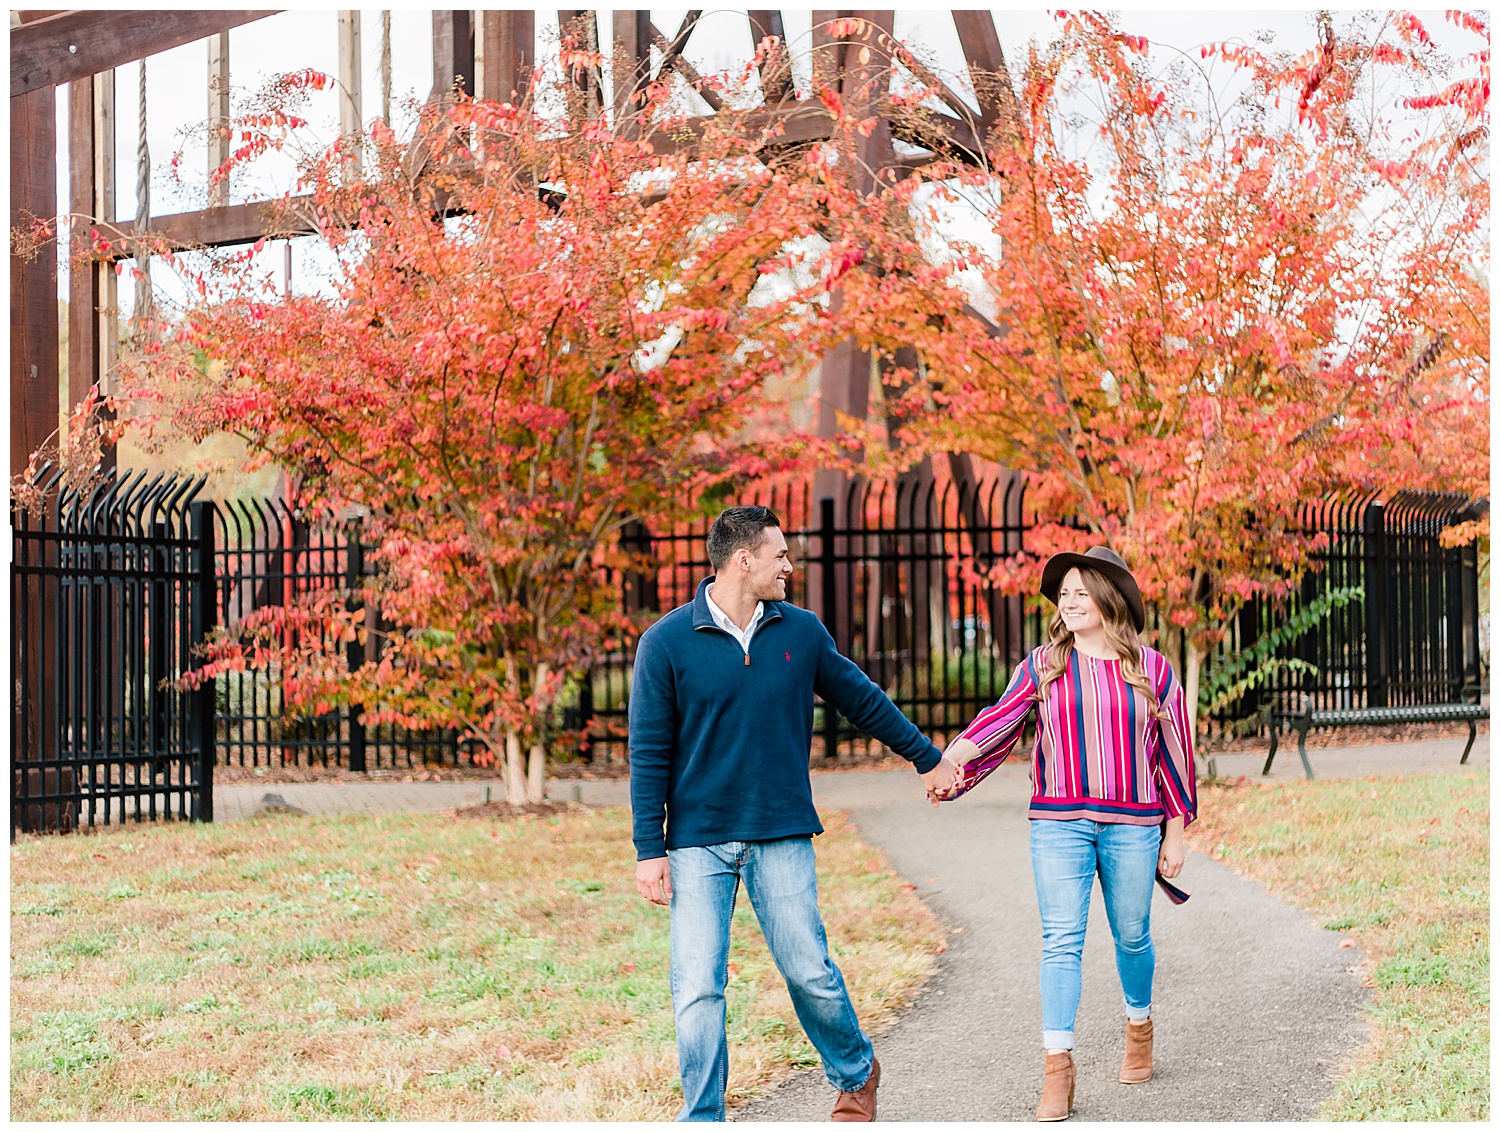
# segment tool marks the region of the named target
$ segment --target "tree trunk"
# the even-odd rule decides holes
[[[521,743],[519,734],[513,730],[508,730],[506,734],[506,754],[505,777],[506,801],[513,805],[520,805],[527,799],[527,774],[523,760]]]
[[[1197,733],[1199,703],[1198,702],[1203,656],[1197,644],[1196,634],[1184,633],[1184,648],[1185,670],[1183,680],[1189,718],[1195,737]]]
[[[1195,751],[1199,748],[1198,714],[1199,710],[1199,692],[1204,655],[1199,645],[1199,634],[1185,629],[1182,634],[1185,669],[1183,680],[1186,705]],[[1210,774],[1216,770],[1211,760],[1205,760]]]
[[[527,771],[526,796],[530,803],[542,803],[545,796],[546,760],[546,739],[543,728],[539,723],[535,740],[530,749]],[[544,663],[538,665],[535,677],[536,707],[538,719],[544,717],[547,705],[542,702],[542,693],[549,674],[548,665]]]
[[[531,745],[527,770],[527,801],[534,803],[539,803],[545,800],[545,783],[547,762],[545,745],[539,741]]]

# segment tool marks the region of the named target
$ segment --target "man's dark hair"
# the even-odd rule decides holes
[[[762,506],[740,506],[726,509],[714,520],[707,537],[707,550],[715,573],[722,570],[736,550],[743,547],[754,553],[763,541],[766,527],[780,527],[778,517],[770,508]]]

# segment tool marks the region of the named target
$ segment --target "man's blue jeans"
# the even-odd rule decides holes
[[[873,1068],[873,1050],[856,1017],[841,974],[829,957],[825,932],[818,909],[815,857],[810,837],[736,843],[668,850],[671,878],[671,984],[685,1104],[678,1121],[724,1121],[728,1061],[725,996],[731,919],[742,879],[774,960],[785,981],[799,1021],[822,1059],[825,1075],[837,1090],[856,1091],[864,1085]]]
[[[1043,931],[1043,953],[1040,978],[1043,1015],[1043,1045],[1049,1049],[1073,1049],[1075,1020],[1081,995],[1081,962],[1094,876],[1099,876],[1115,947],[1117,968],[1123,989],[1127,1018],[1140,1021],[1150,1017],[1155,956],[1150,930],[1150,909],[1161,838],[1161,827],[1097,822],[1088,819],[1066,820],[1035,819],[1030,822],[1031,857]]]

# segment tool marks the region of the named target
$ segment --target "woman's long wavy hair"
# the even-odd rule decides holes
[[[1079,566],[1078,570],[1090,596],[1101,613],[1107,643],[1121,663],[1122,676],[1129,685],[1139,691],[1146,700],[1149,717],[1161,720],[1168,717],[1158,700],[1156,693],[1142,667],[1141,656],[1142,643],[1133,622],[1129,608],[1122,594],[1108,576],[1092,568]],[[1058,610],[1049,621],[1050,644],[1047,649],[1034,698],[1040,707],[1049,687],[1065,673],[1074,644],[1074,634],[1067,629],[1061,614]]]

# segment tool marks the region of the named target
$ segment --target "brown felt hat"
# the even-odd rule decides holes
[[[1062,581],[1071,568],[1086,567],[1096,570],[1111,580],[1125,599],[1137,632],[1143,631],[1146,623],[1144,604],[1137,584],[1124,560],[1110,548],[1101,545],[1090,548],[1086,553],[1065,552],[1054,555],[1045,563],[1040,588],[1041,594],[1056,604]]]

